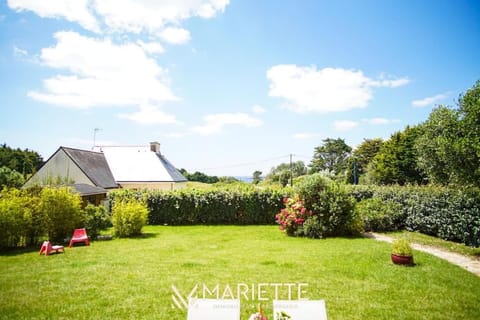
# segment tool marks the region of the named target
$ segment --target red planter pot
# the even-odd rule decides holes
[[[413,256],[404,256],[393,254],[391,254],[391,259],[394,264],[402,265],[413,266],[414,264],[413,260]]]

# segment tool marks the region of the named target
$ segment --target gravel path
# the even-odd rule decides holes
[[[456,253],[433,247],[417,244],[412,244],[413,249],[425,252],[440,258],[446,260],[451,263],[457,265],[478,276],[480,276],[480,261],[476,259]],[[373,233],[366,233],[365,236],[374,239],[391,243],[393,240],[392,238],[381,234]]]

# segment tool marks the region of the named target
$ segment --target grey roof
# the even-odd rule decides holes
[[[103,153],[91,151],[69,148],[65,147],[61,147],[61,148],[92,182],[98,187],[107,189],[112,188],[117,188],[118,186],[114,178],[107,162]]]
[[[173,165],[172,163],[167,160],[164,156],[158,153],[155,153],[163,164],[169,174],[172,178],[173,181],[188,181],[188,179],[181,174]]]
[[[108,193],[108,190],[105,189],[100,187],[93,186],[86,184],[72,184],[73,188],[82,196],[87,196],[91,195],[104,194]]]

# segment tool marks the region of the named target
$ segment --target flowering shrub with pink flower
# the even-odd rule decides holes
[[[296,196],[292,198],[284,198],[283,200],[285,208],[280,211],[276,216],[276,222],[280,225],[280,229],[288,235],[294,235],[298,233],[302,228],[304,222],[308,217],[312,216],[312,211],[304,207],[302,200]]]

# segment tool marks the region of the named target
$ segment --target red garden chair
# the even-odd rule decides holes
[[[64,253],[64,246],[58,245],[53,245],[49,242],[51,241],[44,241],[41,247],[39,254],[45,254],[47,257],[50,253],[54,252],[57,253],[61,252]]]
[[[85,245],[89,245],[89,239],[87,235],[85,227],[80,229],[75,229],[71,240],[70,241],[69,245],[70,249],[72,247],[74,243],[79,243],[83,242]]]

